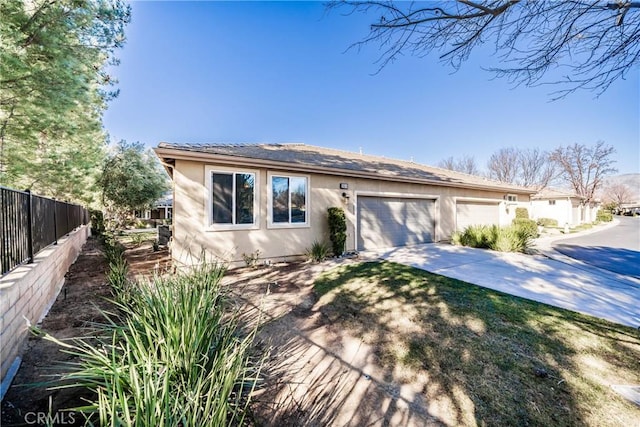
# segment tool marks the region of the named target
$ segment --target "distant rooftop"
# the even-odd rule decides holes
[[[427,183],[489,188],[499,191],[512,191],[534,194],[534,190],[495,181],[481,177],[406,161],[339,150],[307,145],[300,143],[218,143],[202,144],[161,142],[156,149],[158,156],[167,159],[173,158],[167,150],[208,154],[216,157],[220,156],[244,159],[266,161],[292,167],[295,166],[314,169],[342,171],[346,174],[351,173],[373,175],[395,180],[420,181]]]
[[[536,194],[531,197],[534,199],[546,199],[561,198],[565,198],[569,197],[574,198],[584,199],[584,197],[578,195],[574,192],[570,190],[559,189],[551,188],[544,188]]]

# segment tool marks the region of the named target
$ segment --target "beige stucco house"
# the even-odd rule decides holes
[[[546,188],[531,197],[531,211],[530,215],[532,219],[549,218],[557,220],[560,227],[567,225],[573,227],[581,224],[595,221],[599,204],[595,202],[587,203],[584,197],[579,196],[572,192],[550,188]]]
[[[204,254],[233,262],[243,261],[242,255],[259,253],[261,258],[278,260],[305,254],[314,241],[328,241],[327,209],[334,206],[343,207],[347,218],[347,252],[448,240],[453,232],[470,224],[511,224],[517,203],[528,204],[534,191],[519,187],[511,186],[473,176],[409,162],[299,144],[175,144],[163,142],[154,150],[172,177],[174,188],[173,235],[172,255],[177,264],[192,264]]]

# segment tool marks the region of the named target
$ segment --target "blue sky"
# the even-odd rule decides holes
[[[550,87],[516,87],[481,69],[496,64],[496,59],[479,51],[457,73],[433,56],[422,58],[407,56],[377,72],[378,45],[371,45],[358,51],[347,47],[365,37],[375,16],[357,15],[344,16],[338,11],[326,12],[321,2],[132,2],[133,14],[127,33],[128,42],[118,55],[122,63],[112,72],[119,79],[120,96],[111,102],[103,120],[113,140],[139,141],[153,147],[159,142],[297,142],[416,161],[432,165],[447,157],[474,156],[481,168],[496,149],[511,146],[548,149],[574,143],[591,145],[601,140],[615,147],[618,173],[640,173],[640,81],[637,68],[625,81],[618,81],[597,99],[594,92],[577,92],[562,100],[550,102]]]

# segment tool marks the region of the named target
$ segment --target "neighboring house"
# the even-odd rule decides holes
[[[471,224],[510,224],[515,215],[515,208],[518,203],[529,203],[532,190],[500,183],[479,177],[403,161],[299,144],[182,144],[160,143],[155,151],[172,178],[174,186],[173,239],[172,253],[175,261],[188,264],[200,258],[203,253],[230,261],[241,261],[243,254],[255,254],[259,249],[260,257],[280,259],[304,254],[314,241],[328,241],[327,208],[334,206],[343,207],[347,220],[347,252],[448,240],[453,232]]]
[[[160,223],[164,220],[169,220],[172,218],[173,206],[173,195],[168,195],[155,202],[151,209],[133,211],[135,218],[149,222],[150,224],[157,225],[156,223]]]
[[[571,227],[584,223],[595,221],[599,203],[596,202],[586,203],[585,198],[570,191],[546,188],[531,197],[531,208],[530,217],[536,220],[542,218],[549,218],[557,220],[560,227],[567,225]]]

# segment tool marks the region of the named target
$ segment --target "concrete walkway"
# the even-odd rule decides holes
[[[636,328],[640,327],[640,280],[588,266],[566,259],[552,259],[543,255],[528,255],[516,253],[506,253],[442,244],[421,245],[366,252],[360,255],[365,258],[378,258],[407,265],[520,297],[587,314]]]

